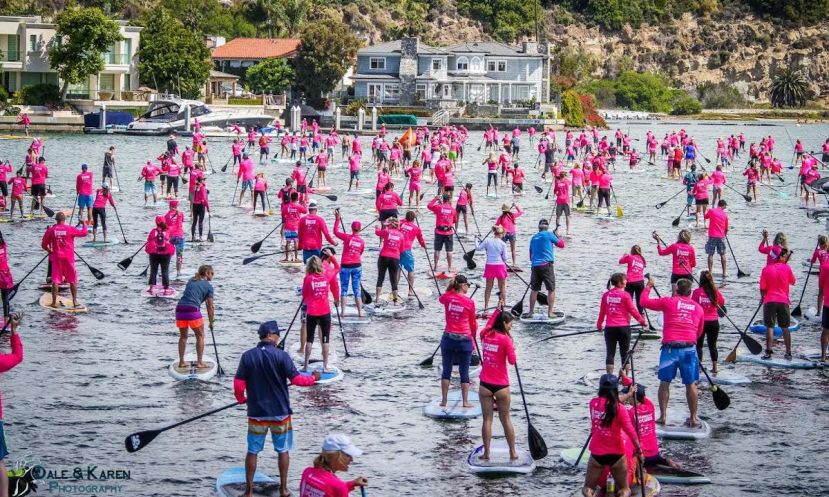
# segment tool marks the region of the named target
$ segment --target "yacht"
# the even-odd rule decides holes
[[[242,127],[264,127],[273,122],[274,117],[261,113],[247,113],[243,111],[214,110],[204,103],[199,101],[174,98],[161,98],[150,103],[147,112],[127,126],[123,133],[129,134],[164,135],[174,131],[178,132],[187,130],[188,124],[188,119],[191,130],[194,121],[197,117],[202,127],[226,129],[237,123]]]

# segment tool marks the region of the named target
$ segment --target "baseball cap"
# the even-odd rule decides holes
[[[177,199],[170,199],[169,201],[169,205],[173,207],[177,207],[179,204],[179,200]]]
[[[618,388],[619,382],[618,377],[612,374],[606,373],[601,376],[599,383],[599,388]]]
[[[361,230],[362,225],[361,224],[359,221],[355,221],[351,223],[351,229],[355,231],[357,231]]]
[[[164,216],[157,216],[156,215],[155,220],[156,225],[158,225],[164,222],[165,222],[165,220]]]
[[[362,455],[364,452],[352,444],[348,436],[343,434],[333,433],[326,436],[323,442],[322,449],[325,452],[334,452],[341,451],[353,458]]]
[[[545,218],[544,218],[539,221],[538,226],[539,229],[545,229],[549,228],[549,221]]]
[[[84,164],[81,164],[81,168],[82,170],[86,170],[88,169],[88,165],[86,163],[82,163]]]
[[[277,321],[272,320],[261,323],[258,329],[258,334],[260,339],[262,339],[269,335],[275,334],[276,335],[280,334],[280,332]]]
[[[308,206],[308,210],[316,210],[317,208],[317,204],[315,202],[311,202]]]

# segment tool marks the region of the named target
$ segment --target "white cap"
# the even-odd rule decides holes
[[[353,458],[363,454],[362,450],[361,450],[352,444],[348,436],[342,434],[334,433],[327,435],[323,442],[322,450],[326,452],[332,452],[341,451]]]

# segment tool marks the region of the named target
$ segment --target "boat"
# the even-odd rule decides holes
[[[175,97],[165,97],[151,102],[146,113],[131,123],[122,131],[126,134],[143,135],[163,135],[175,131],[185,131],[197,117],[202,127],[218,128],[225,129],[237,123],[242,127],[264,127],[273,122],[274,117],[266,114],[219,110],[214,110],[204,103],[199,101],[182,99]]]

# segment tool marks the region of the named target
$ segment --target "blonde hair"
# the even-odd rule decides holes
[[[318,274],[322,274],[323,272],[322,264],[321,259],[317,256],[313,256],[307,261],[306,268],[306,276],[313,273]]]
[[[492,229],[493,233],[497,236],[503,236],[505,232],[504,228],[500,225],[495,225]]]
[[[677,242],[681,243],[690,244],[691,240],[691,232],[688,230],[684,229],[680,231],[678,235]]]
[[[778,232],[775,236],[773,241],[773,245],[774,244],[778,245],[786,249],[788,249],[788,245],[787,236],[782,232]]]
[[[316,468],[321,468],[333,473],[333,465],[336,460],[340,455],[340,451],[331,452],[327,452],[323,451],[313,459],[313,466]]]
[[[198,280],[207,280],[207,274],[213,272],[213,267],[210,265],[203,265],[198,268],[197,274],[196,272],[193,279]]]

